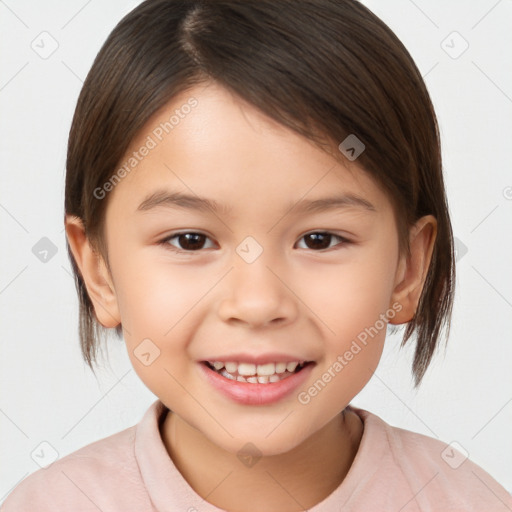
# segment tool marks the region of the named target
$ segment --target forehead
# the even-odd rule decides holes
[[[164,188],[199,196],[216,197],[232,211],[238,207],[263,206],[290,202],[335,192],[364,196],[380,210],[386,207],[387,199],[373,180],[355,164],[344,164],[316,146],[312,142],[273,120],[217,84],[210,83],[197,86],[177,96],[153,116],[134,139],[120,164],[129,170],[112,191],[110,201],[115,200],[137,207],[152,192],[160,191]]]

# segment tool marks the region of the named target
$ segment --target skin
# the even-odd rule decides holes
[[[150,132],[192,96],[199,104],[109,193],[105,229],[110,270],[85,236],[80,219],[66,218],[68,240],[87,287],[98,321],[107,328],[122,324],[129,357],[142,382],[171,410],[161,428],[163,443],[178,469],[196,492],[212,504],[231,511],[293,511],[314,506],[341,484],[356,454],[362,434],[360,417],[345,407],[366,384],[379,363],[385,338],[385,327],[307,404],[299,403],[297,392],[307,390],[350,346],[354,338],[394,305],[401,307],[390,323],[401,324],[413,318],[429,264],[436,234],[435,217],[422,217],[410,230],[411,257],[399,255],[397,226],[391,203],[379,186],[355,162],[349,165],[320,150],[309,141],[268,118],[213,82],[182,94],[154,116],[131,144],[127,155],[141,147]],[[316,363],[304,386],[275,404],[255,406],[236,404],[206,383],[199,373],[199,361],[241,351],[253,354],[272,352],[291,354]],[[232,211],[206,212],[162,205],[142,212],[136,210],[147,195],[163,188],[209,198]],[[358,194],[375,206],[375,212],[352,207],[298,215],[289,205],[333,195],[333,192]],[[250,265],[237,254],[236,247],[249,235],[264,249],[261,255]],[[133,352],[148,337],[161,353],[149,366],[143,365]],[[242,464],[236,454],[248,441],[254,444],[263,456],[252,468]],[[158,243],[177,232],[203,233],[195,251],[186,251],[178,238]],[[333,236],[320,251],[305,234],[328,231],[348,239],[348,244]]]

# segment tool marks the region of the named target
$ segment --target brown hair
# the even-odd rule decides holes
[[[409,253],[408,228],[421,216],[432,214],[437,220],[437,236],[430,265],[415,316],[406,326],[401,346],[416,332],[416,345],[412,370],[418,386],[438,345],[442,328],[449,327],[454,295],[455,273],[452,231],[443,181],[439,134],[434,109],[422,78],[407,50],[386,24],[356,0],[146,0],[118,23],[99,52],[81,90],[69,135],[65,197],[65,214],[79,217],[83,221],[88,238],[109,264],[102,234],[107,199],[99,200],[93,192],[111,178],[131,142],[148,119],[176,95],[206,81],[214,80],[270,117],[329,151],[333,141],[338,144],[350,134],[355,134],[367,147],[356,161],[387,193],[393,205],[398,225],[401,252]],[[89,366],[96,361],[97,342],[105,330],[96,319],[91,301],[68,244],[80,301],[79,331],[82,353]]]

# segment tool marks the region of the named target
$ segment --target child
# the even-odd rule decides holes
[[[511,511],[512,499],[496,481],[452,447],[422,435],[391,427],[373,413],[349,405],[379,364],[388,324],[406,324],[404,343],[415,333],[414,377],[419,386],[451,315],[454,287],[453,240],[444,187],[436,117],[422,78],[407,51],[387,26],[356,0],[146,0],[115,27],[95,60],[79,98],[69,138],[64,221],[80,300],[80,336],[84,357],[92,369],[103,330],[114,328],[124,338],[135,372],[158,398],[137,425],[87,446],[30,475],[5,500],[2,511],[288,511]]]

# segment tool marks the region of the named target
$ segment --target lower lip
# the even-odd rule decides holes
[[[301,370],[286,378],[274,383],[270,383],[266,384],[241,382],[224,377],[213,370],[203,363],[199,363],[202,373],[206,378],[210,384],[230,399],[241,404],[250,405],[265,405],[277,402],[293,392],[307,379],[312,370],[314,363],[309,363]]]

